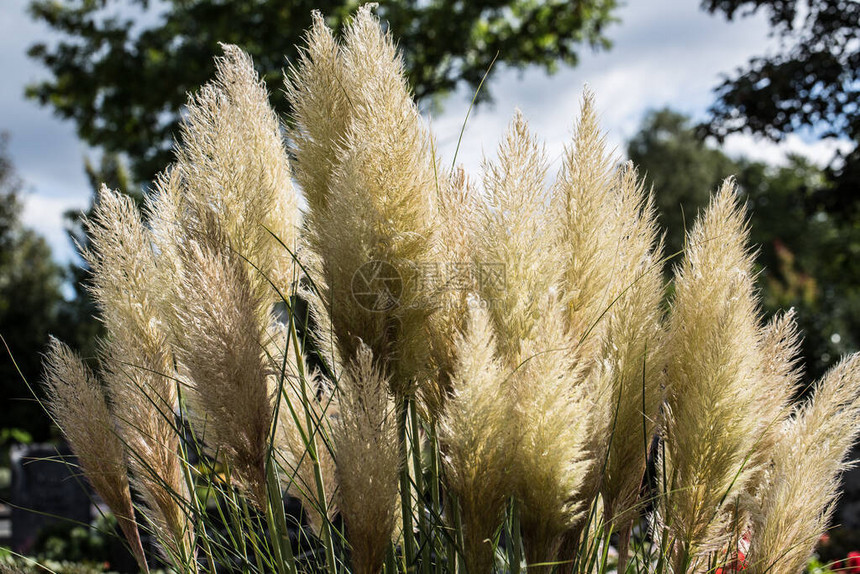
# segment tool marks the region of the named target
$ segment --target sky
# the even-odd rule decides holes
[[[493,157],[501,135],[518,107],[536,133],[545,141],[550,158],[559,159],[572,130],[585,84],[593,91],[609,143],[623,154],[624,142],[636,133],[646,112],[667,106],[703,120],[721,77],[746,63],[751,57],[766,54],[775,44],[763,15],[728,22],[720,16],[711,16],[699,8],[699,0],[629,0],[616,12],[621,21],[607,31],[614,46],[608,51],[595,52],[585,48],[578,67],[561,69],[551,76],[540,70],[500,70],[489,85],[495,101],[471,113],[456,160],[476,175],[483,157]],[[25,85],[48,76],[46,70],[26,56],[26,49],[35,42],[54,39],[48,27],[32,22],[26,12],[27,0],[0,0],[0,113],[0,130],[11,134],[10,151],[18,173],[26,183],[24,221],[47,238],[58,261],[68,261],[76,256],[63,228],[63,212],[87,207],[91,191],[83,170],[84,156],[97,157],[97,153],[78,140],[73,124],[53,116],[50,110],[24,98]],[[792,135],[778,145],[749,136],[731,136],[723,148],[731,155],[780,164],[788,153],[801,153],[823,166],[842,143]],[[428,118],[446,163],[451,161],[472,94],[460,90],[445,100],[441,109]]]

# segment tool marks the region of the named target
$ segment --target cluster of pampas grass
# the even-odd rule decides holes
[[[396,48],[368,7],[362,7],[338,40],[316,13],[304,52],[289,70],[285,89],[295,112],[287,128],[274,113],[251,60],[236,46],[225,46],[214,80],[189,99],[175,162],[159,177],[142,214],[128,197],[103,188],[88,228],[92,291],[108,333],[92,370],[60,342],[52,342],[44,362],[48,408],[77,454],[84,474],[114,513],[142,571],[159,561],[178,572],[463,572],[481,574],[494,571],[706,573],[731,564],[753,572],[800,572],[828,524],[860,418],[860,358],[847,357],[799,403],[798,334],[791,312],[764,323],[756,291],[745,209],[731,179],[724,184],[691,229],[667,304],[661,236],[652,197],[636,170],[607,151],[593,96],[587,91],[559,172],[553,177],[544,147],[518,112],[494,157],[473,180],[460,168],[445,170],[408,87]],[[159,556],[144,555],[141,532],[156,540]],[[301,502],[301,512],[287,512],[289,497]],[[618,559],[609,560],[610,538],[617,541]]]

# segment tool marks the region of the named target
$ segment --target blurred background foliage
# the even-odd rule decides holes
[[[732,158],[701,140],[691,119],[675,111],[665,109],[651,112],[644,120],[640,130],[628,143],[627,154],[654,190],[658,209],[666,231],[666,255],[675,255],[667,263],[667,273],[680,258],[684,245],[684,229],[707,204],[711,192],[724,178],[733,176],[749,207],[752,241],[758,248],[759,286],[766,316],[791,306],[797,310],[799,324],[805,335],[802,360],[809,379],[817,378],[841,355],[856,349],[860,332],[860,269],[855,262],[860,244],[858,228],[822,208],[807,211],[809,197],[832,185],[827,172],[799,156],[790,156],[785,166],[770,166],[760,162]]]
[[[16,358],[17,366],[10,360],[0,361],[0,401],[4,406],[2,426],[10,430],[2,435],[6,443],[45,437],[49,430],[47,418],[22,382],[18,370],[34,379],[40,369],[41,357],[34,350],[43,348],[49,334],[59,332],[62,298],[61,294],[62,270],[52,259],[50,249],[45,240],[21,224],[23,184],[10,161],[7,148],[8,137],[0,134],[0,332],[7,347],[2,350]]]
[[[711,120],[702,126],[703,134],[714,135],[719,141],[733,133],[755,133],[779,141],[790,133],[800,131],[810,132],[819,137],[842,137],[854,142],[853,148],[835,158],[826,171],[828,184],[812,190],[805,200],[806,213],[823,210],[848,222],[859,214],[858,191],[860,183],[860,103],[860,4],[854,0],[703,0],[703,8],[731,19],[757,12],[764,12],[770,21],[772,34],[778,38],[781,48],[774,53],[754,58],[746,66],[728,77],[715,89],[715,101],[710,110]]]
[[[171,160],[170,151],[187,94],[205,83],[214,73],[213,55],[220,53],[219,42],[239,45],[251,55],[268,86],[274,108],[288,113],[281,71],[295,57],[303,32],[310,27],[312,10],[320,10],[336,33],[361,2],[337,0],[31,0],[31,15],[62,35],[58,42],[35,44],[28,53],[51,71],[53,77],[29,88],[29,95],[76,124],[81,139],[108,152],[124,153],[129,159],[137,182],[147,182]],[[551,71],[561,64],[576,65],[581,47],[604,48],[610,46],[603,29],[611,22],[617,0],[427,0],[388,0],[379,4],[377,13],[395,34],[415,96],[426,103],[464,84],[476,89],[494,58],[511,67],[539,66]],[[492,92],[482,91],[484,99]]]

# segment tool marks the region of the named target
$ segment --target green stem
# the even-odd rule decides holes
[[[689,553],[687,544],[676,544],[675,556],[673,563],[673,574],[685,574],[687,571]]]
[[[439,449],[436,425],[434,423],[430,429],[430,463],[432,471],[431,484],[431,493],[434,512],[434,516],[441,516],[442,503],[440,490],[441,472],[439,461]],[[433,540],[436,553],[435,574],[443,574],[443,569],[442,561],[440,558],[442,555],[442,536],[434,536]],[[437,528],[445,528],[444,524],[439,523]]]
[[[515,499],[512,504],[511,533],[510,541],[511,547],[511,565],[510,563],[511,574],[519,574],[521,569],[522,559],[522,537],[520,524],[519,509]]]
[[[421,570],[423,574],[430,574],[431,552],[431,538],[427,522],[424,495],[422,452],[418,418],[414,396],[409,396],[408,401],[408,407],[411,437],[413,470],[417,499],[419,531],[422,543],[420,547],[421,559]]]
[[[238,536],[235,538],[233,529],[228,529],[234,546],[238,546],[241,552],[242,559],[242,568],[243,574],[250,574],[246,535],[246,524],[239,512],[244,507],[236,493],[235,489],[230,486],[226,486],[224,491],[225,497],[229,495],[229,500],[226,504],[231,518],[238,529]],[[232,471],[230,467],[226,466],[225,473],[227,477],[227,485],[232,484]],[[238,545],[235,544],[238,540]]]
[[[383,570],[385,574],[397,574],[397,570],[395,552],[393,543],[389,545],[386,551],[386,556]]]
[[[618,542],[618,574],[625,574],[628,561],[629,545],[632,529],[632,521],[630,521],[622,527],[623,528],[619,531]]]
[[[603,540],[603,549],[600,566],[599,572],[606,572],[607,570],[606,565],[608,560],[608,556],[610,544],[610,539],[613,532],[613,528],[611,522],[608,527],[608,531],[604,533]]]
[[[557,559],[561,563],[558,568],[559,574],[572,574],[576,568],[580,549],[581,526],[575,526],[564,533],[559,548]]]
[[[316,445],[316,435],[320,423],[314,423],[310,407],[310,398],[307,391],[307,384],[303,362],[294,325],[291,325],[291,336],[297,357],[296,364],[301,388],[302,400],[305,412],[306,428],[309,435],[307,449],[312,462],[317,491],[318,502],[322,519],[321,535],[325,548],[328,574],[336,574],[337,571],[331,524],[328,518],[328,505],[323,477]]]
[[[414,565],[416,552],[413,528],[411,496],[411,488],[409,474],[409,458],[407,446],[407,427],[408,423],[407,402],[405,397],[398,397],[397,403],[398,425],[401,460],[400,471],[400,486],[401,508],[403,527],[403,547],[406,569]]]
[[[458,564],[459,559],[457,550],[464,548],[463,533],[459,508],[459,502],[455,494],[452,493],[448,498],[448,509],[451,518],[453,529],[452,534],[456,543],[449,544],[448,551],[449,572],[455,574],[459,571]]]
[[[286,518],[284,512],[280,484],[275,472],[274,465],[270,462],[267,466],[267,489],[269,493],[266,515],[273,549],[279,572],[285,566],[290,574],[297,574],[297,568],[292,550]]]
[[[240,500],[242,515],[248,532],[254,533],[254,521],[252,521],[246,500],[243,496]],[[257,541],[258,539],[255,534],[252,540],[254,557],[257,563],[257,567],[260,572],[264,571],[263,566],[262,559],[259,551]],[[281,563],[279,559],[277,565],[280,574]],[[247,550],[245,550],[245,556],[247,561]]]
[[[202,506],[196,491],[194,478],[191,473],[190,465],[183,461],[188,461],[187,452],[182,446],[181,448],[183,462],[181,466],[189,495],[189,499],[196,515],[197,519],[195,522],[195,541],[200,540],[210,568],[210,572],[214,573],[216,570],[214,557],[210,543],[209,538],[206,534],[204,515],[205,510]]]

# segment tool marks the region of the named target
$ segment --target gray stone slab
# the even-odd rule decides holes
[[[89,524],[91,517],[91,498],[84,478],[77,467],[77,460],[68,448],[51,445],[12,446],[10,457],[12,471],[11,506],[11,546],[14,551],[26,554],[30,552],[43,529],[50,525],[73,522]]]

